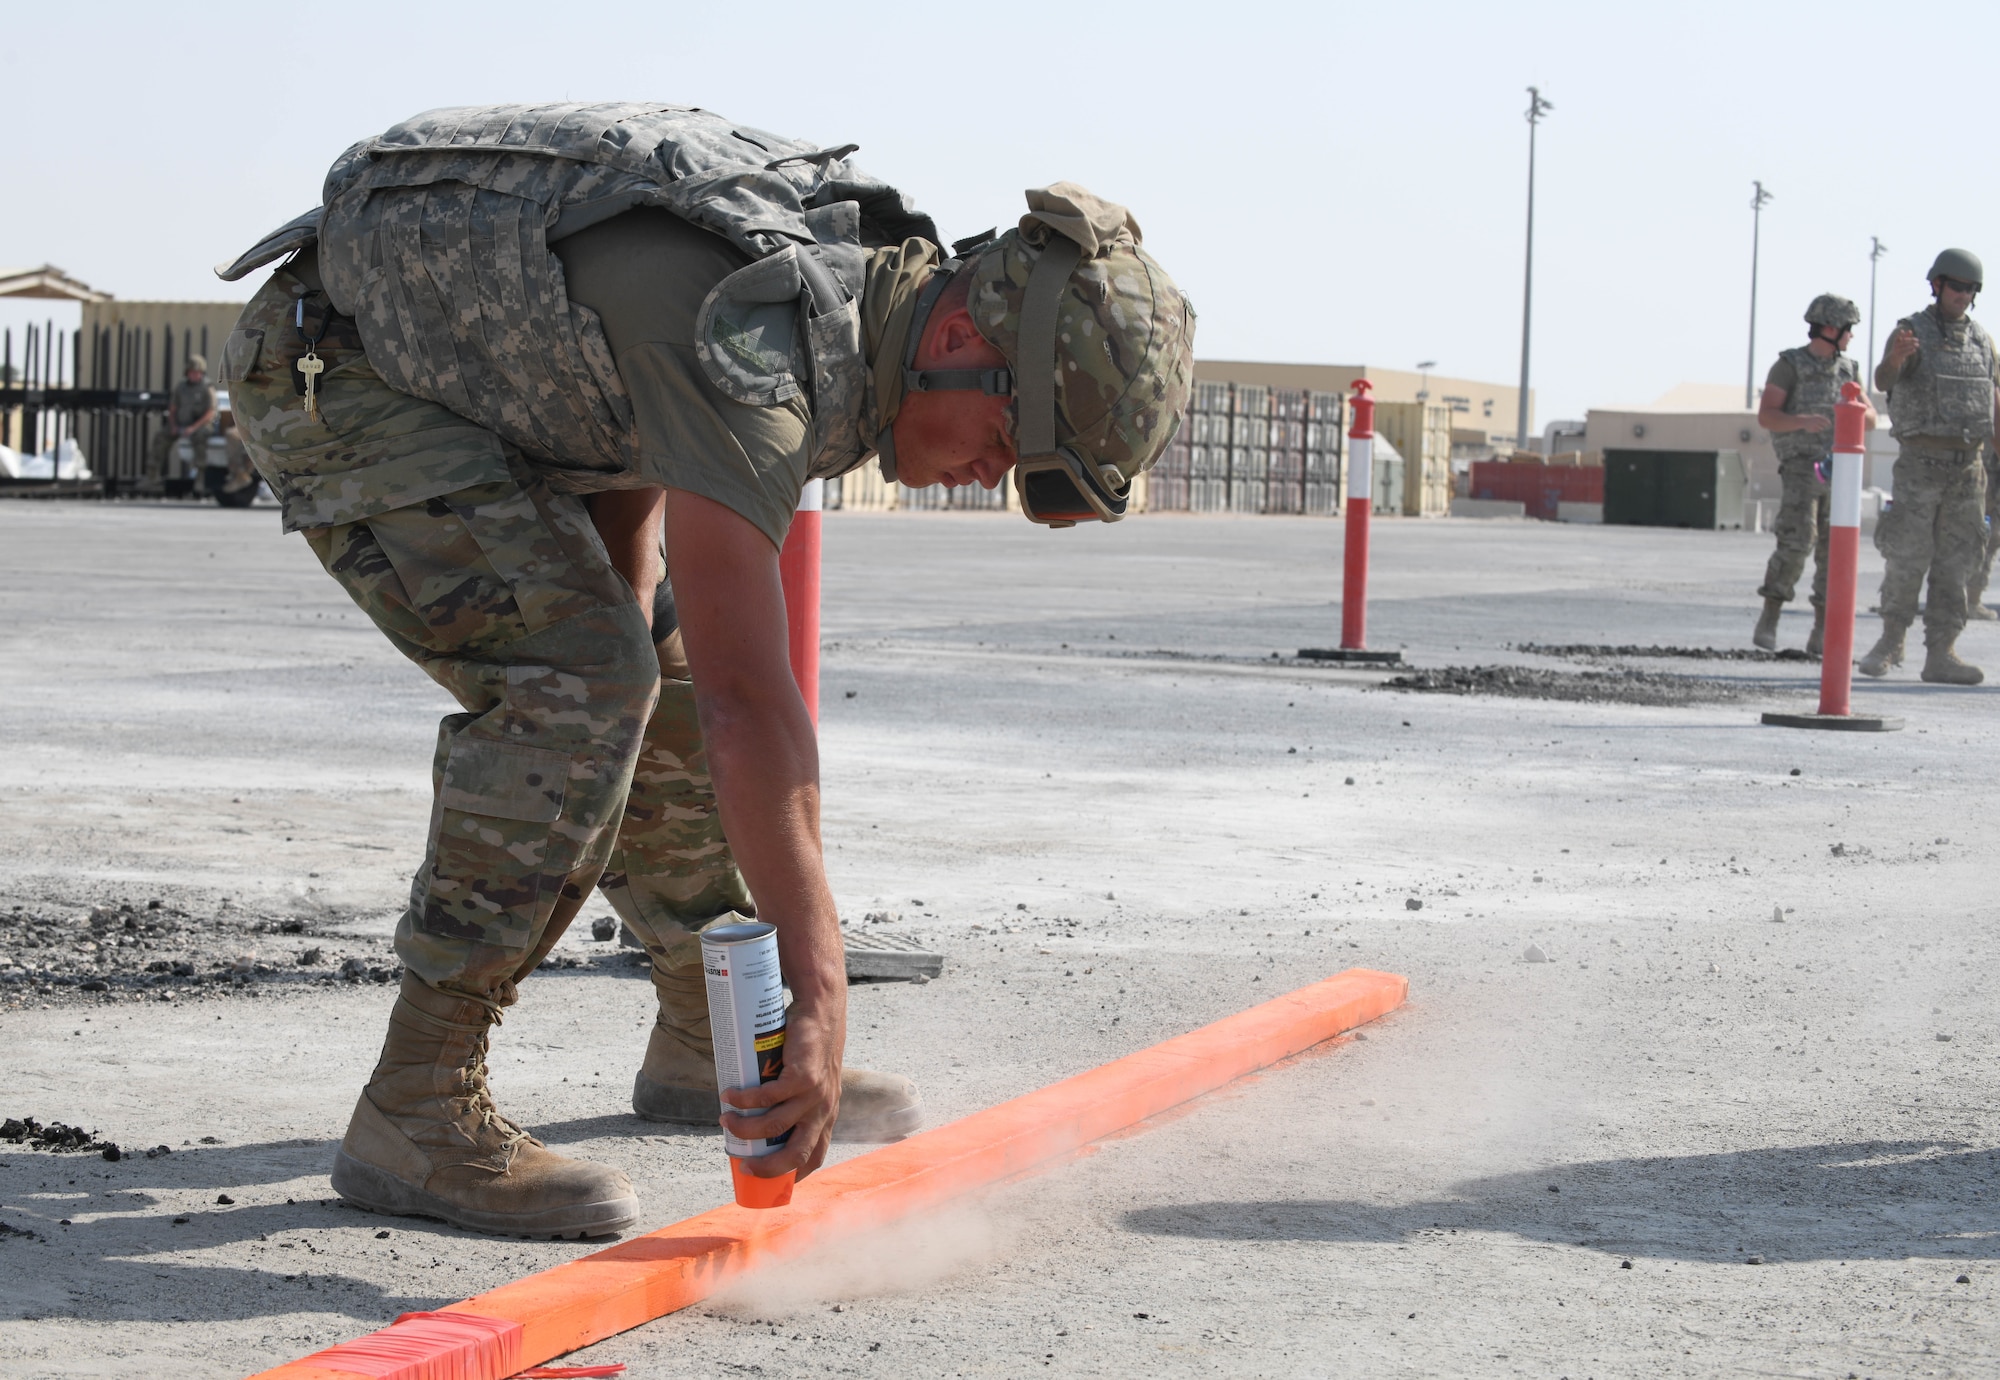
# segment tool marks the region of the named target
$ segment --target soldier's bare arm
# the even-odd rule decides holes
[[[1760,426],[1772,433],[1800,431],[1816,433],[1826,430],[1826,420],[1816,414],[1788,414],[1783,410],[1789,395],[1788,390],[1768,384],[1761,394],[1757,419]]]
[[[665,573],[660,551],[664,491],[657,486],[636,489],[607,491],[589,496],[588,505],[590,516],[612,564],[633,589],[650,626],[654,593]]]
[[[1907,327],[1899,327],[1891,336],[1886,347],[1884,359],[1876,370],[1875,382],[1877,390],[1886,392],[1891,390],[1918,349],[1918,344],[1915,334]]]
[[[820,835],[817,743],[814,728],[790,671],[784,598],[775,546],[752,523],[721,503],[683,490],[666,489],[664,531],[677,608],[712,777],[725,829],[761,919],[777,926],[781,963],[796,1000],[789,1017],[783,1075],[760,1088],[724,1094],[735,1107],[770,1109],[754,1122],[726,1119],[732,1132],[760,1138],[797,1128],[785,1149],[751,1162],[763,1174],[808,1173],[824,1160],[838,1103],[846,1017],[844,958],[837,914],[825,876]]]

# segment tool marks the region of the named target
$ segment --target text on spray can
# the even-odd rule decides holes
[[[719,926],[700,935],[719,1090],[743,1089],[774,1081],[782,1072],[786,1024],[784,994],[775,927],[760,921]],[[743,1140],[725,1130],[725,1149],[730,1156],[748,1159],[770,1153],[784,1144],[790,1132],[766,1139]],[[761,1112],[739,1111],[738,1115],[753,1116]]]

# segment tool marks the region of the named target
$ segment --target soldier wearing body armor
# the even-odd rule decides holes
[[[1873,377],[1878,390],[1888,394],[1892,430],[1900,445],[1893,473],[1894,502],[1877,527],[1876,543],[1886,563],[1881,599],[1883,634],[1857,665],[1864,674],[1880,677],[1903,659],[1905,634],[1916,615],[1919,593],[1929,578],[1924,607],[1926,658],[1921,675],[1926,682],[1966,685],[1981,683],[1982,673],[1956,656],[1955,644],[1967,617],[1967,588],[1984,554],[1983,514],[1986,476],[1983,455],[1993,441],[1996,399],[2000,399],[2000,360],[1992,338],[1967,314],[1983,283],[1983,265],[1968,251],[1947,248],[1937,258],[1928,274],[1935,303],[1897,324]]]
[[[1861,316],[1851,300],[1824,293],[1810,303],[1804,318],[1809,328],[1808,344],[1783,351],[1770,371],[1759,403],[1758,422],[1770,433],[1779,461],[1782,495],[1774,530],[1777,544],[1759,591],[1765,604],[1752,636],[1755,646],[1774,650],[1782,608],[1792,599],[1809,551],[1815,564],[1811,599],[1815,620],[1805,648],[1810,655],[1819,655],[1824,633],[1827,569],[1830,464],[1834,414],[1842,383],[1861,380],[1859,364],[1843,353]],[[1872,427],[1875,417],[1871,404],[1867,421]]]
[[[202,354],[189,354],[183,378],[170,392],[165,425],[154,436],[152,451],[152,471],[160,477],[175,477],[174,449],[181,439],[191,439],[193,450],[193,477],[199,477],[200,468],[206,461],[206,441],[214,431],[218,405],[216,389],[207,380],[207,360]]]
[[[637,1218],[636,1198],[622,1173],[553,1154],[496,1109],[483,1078],[487,1033],[596,886],[649,953],[658,1007],[632,1097],[642,1118],[713,1125],[718,1104],[697,934],[751,913],[775,924],[793,1004],[781,1079],[727,1096],[732,1131],[791,1139],[753,1172],[812,1171],[833,1137],[888,1140],[916,1128],[922,1108],[909,1079],[842,1068],[846,991],[838,920],[821,861],[816,736],[789,668],[778,553],[805,484],[879,458],[886,475],[911,486],[1014,483],[1024,515],[1053,527],[1122,517],[1132,482],[1165,448],[1191,389],[1192,308],[1141,243],[1130,214],[1068,183],[1032,192],[1018,228],[944,247],[930,219],[835,150],[780,138],[689,107],[625,104],[435,110],[354,146],[330,171],[322,202],[221,271],[231,279],[283,258],[230,337],[224,373],[250,454],[297,532],[382,631],[464,707],[440,725],[428,849],[395,940],[406,970],[383,1049],[335,1160],[333,1186],[355,1204],[503,1233],[572,1236],[619,1231]]]

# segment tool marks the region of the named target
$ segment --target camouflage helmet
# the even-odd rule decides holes
[[[1817,327],[1824,326],[1846,329],[1856,325],[1862,320],[1858,307],[1850,300],[1835,294],[1823,293],[1813,299],[1805,312],[1804,319],[1807,324]]]
[[[1060,526],[1069,522],[1037,515],[1028,484],[1038,458],[1066,452],[1087,488],[1098,490],[1094,516],[1111,521],[1122,515],[1133,477],[1154,465],[1178,427],[1192,390],[1194,310],[1164,269],[1140,247],[1141,231],[1128,211],[1069,182],[1026,192],[1030,210],[1017,227],[973,251],[968,309],[980,334],[1006,357],[1014,372],[1013,422],[1017,453],[1016,484],[1028,516]]]
[[[1950,277],[1974,284],[1975,288],[1983,286],[1983,266],[1977,256],[1963,249],[1947,248],[1939,253],[1926,276],[1928,280],[1934,281],[1941,277]]]
[[[184,366],[184,373],[192,371],[206,373],[208,366],[205,356],[199,353],[189,353]]]

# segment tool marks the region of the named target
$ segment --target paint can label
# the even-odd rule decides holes
[[[783,985],[774,926],[759,921],[717,927],[701,934],[702,956],[719,1090],[740,1089],[774,1081],[782,1072],[786,1021]],[[734,1157],[758,1157],[783,1146],[790,1133],[771,1138],[746,1140],[725,1132],[725,1150]]]

